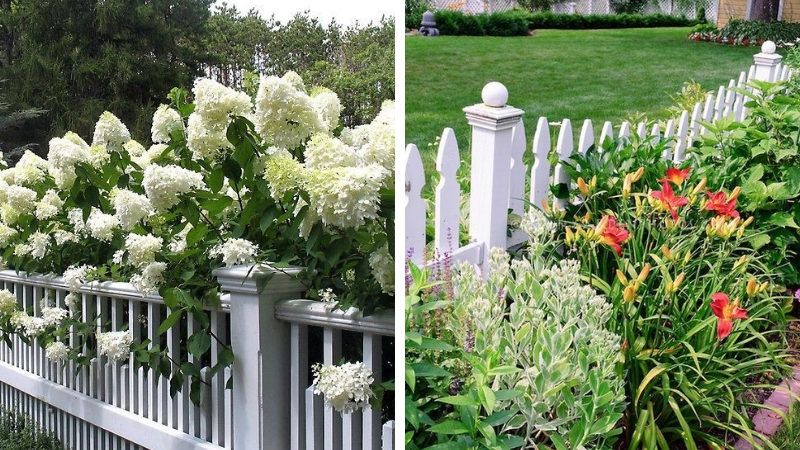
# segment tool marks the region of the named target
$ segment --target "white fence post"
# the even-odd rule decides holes
[[[757,80],[771,82],[776,81],[779,76],[778,69],[782,59],[781,55],[775,53],[776,47],[774,42],[770,41],[766,41],[762,45],[760,53],[754,55],[754,65],[755,69],[752,77]]]
[[[509,200],[511,153],[513,129],[525,111],[506,105],[509,91],[499,82],[491,82],[484,87],[482,93],[483,103],[467,107],[463,110],[472,129],[471,177],[469,231],[471,238],[483,246],[483,256],[482,266],[485,267],[489,249],[495,247],[505,248],[506,240]]]
[[[281,450],[289,448],[290,410],[290,383],[289,324],[278,320],[275,316],[275,306],[278,301],[293,298],[299,298],[305,290],[295,277],[299,269],[293,268],[280,271],[265,267],[238,266],[231,268],[216,269],[214,273],[223,291],[230,293],[231,317],[230,332],[235,361],[232,367],[233,386],[232,399],[235,414],[233,436],[234,448],[260,450]]]

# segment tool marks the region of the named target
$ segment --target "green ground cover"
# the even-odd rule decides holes
[[[533,125],[540,115],[553,121],[569,118],[578,126],[587,118],[592,119],[598,131],[604,119],[616,123],[638,112],[646,113],[651,119],[664,117],[663,110],[672,104],[670,96],[679,91],[685,81],[695,80],[708,90],[714,90],[749,67],[758,48],[728,46],[687,40],[689,28],[582,30],[537,30],[532,37],[488,37],[442,36],[435,38],[412,36],[406,38],[406,143],[416,143],[422,150],[426,168],[432,167],[433,150],[424,150],[441,132],[444,127],[453,127],[462,148],[466,147],[469,129],[460,108],[479,102],[481,89],[487,81],[501,81],[510,91],[509,104],[524,109],[528,135],[533,134]]]

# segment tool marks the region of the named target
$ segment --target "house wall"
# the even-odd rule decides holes
[[[720,0],[719,5],[719,12],[716,25],[720,28],[724,27],[731,19],[745,19],[747,15],[748,0]],[[780,20],[791,22],[800,22],[800,0],[783,0]]]

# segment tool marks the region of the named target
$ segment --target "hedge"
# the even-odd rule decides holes
[[[518,10],[514,10],[489,14],[467,14],[455,11],[442,10],[435,13],[437,27],[442,35],[463,35],[522,36],[527,35],[530,29],[594,29],[692,26],[700,22],[695,19],[689,19],[683,16],[674,16],[662,14],[639,15],[635,14],[584,15],[576,14],[558,14],[550,12],[538,12],[534,13]],[[405,24],[411,28],[419,28],[417,15],[407,15],[405,20],[417,22]]]
[[[738,40],[747,40],[751,41],[764,40],[771,40],[777,43],[786,42],[795,42],[800,36],[800,23],[795,23],[780,21],[775,21],[769,22],[750,20],[737,20],[731,21],[723,28],[719,31],[719,35],[723,38]]]

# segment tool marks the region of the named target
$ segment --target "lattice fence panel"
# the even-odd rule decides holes
[[[438,10],[450,10],[473,14],[480,13],[489,13],[513,9],[517,4],[515,0],[434,0],[434,7]]]
[[[698,0],[692,4],[681,4],[676,0],[653,0],[645,6],[643,13],[658,13],[674,15],[682,15],[692,18],[696,16],[697,9],[704,6],[706,10],[706,18],[711,21],[716,21],[719,0]],[[514,0],[434,0],[433,5],[437,10],[451,10],[474,14],[479,13],[488,13],[513,9],[518,3]],[[552,11],[556,13],[575,13],[583,15],[594,14],[608,14],[613,13],[607,0],[573,0],[553,3]]]

